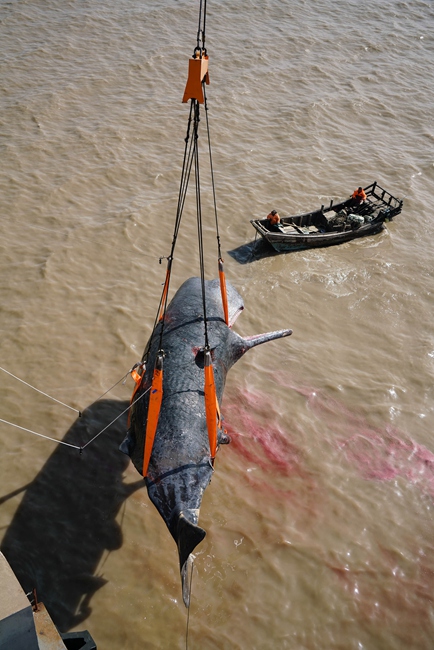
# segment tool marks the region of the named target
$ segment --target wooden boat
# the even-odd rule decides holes
[[[272,245],[276,251],[281,252],[334,245],[349,241],[353,239],[375,234],[382,231],[384,222],[390,221],[394,217],[401,212],[404,201],[397,199],[375,182],[364,188],[367,199],[359,203],[351,197],[336,204],[332,200],[328,206],[300,215],[283,217],[278,225],[272,226],[267,219],[251,220],[252,225],[261,236]]]

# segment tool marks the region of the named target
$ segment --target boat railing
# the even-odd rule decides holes
[[[387,205],[394,209],[398,208],[402,208],[402,202],[384,189],[376,182],[364,188],[365,193],[366,193],[368,198],[373,197],[379,201],[380,201],[382,205]]]

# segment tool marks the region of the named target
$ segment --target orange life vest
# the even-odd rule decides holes
[[[364,201],[367,197],[365,192],[362,188],[361,190],[357,189],[353,192],[352,198],[357,199],[361,201]]]
[[[267,218],[270,222],[271,225],[275,225],[279,223],[280,221],[280,217],[277,213],[273,215],[274,214],[269,213],[267,216]]]

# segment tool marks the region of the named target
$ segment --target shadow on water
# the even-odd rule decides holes
[[[227,251],[229,255],[239,263],[242,264],[246,264],[257,261],[264,258],[281,254],[274,250],[272,246],[261,238],[252,241],[229,251]]]
[[[123,474],[131,460],[117,449],[125,434],[127,426],[125,414],[83,451],[81,456],[77,450],[59,444],[34,480],[26,486],[0,498],[0,504],[25,489],[24,497],[4,537],[1,548],[26,593],[36,587],[38,599],[44,603],[57,627],[63,632],[79,624],[88,617],[91,611],[90,604],[93,594],[105,584],[101,565],[109,552],[120,548],[123,542],[122,527],[116,520],[127,498],[134,492],[144,486],[143,479],[128,485],[123,482]],[[82,446],[129,406],[125,401],[102,400],[89,407],[67,432],[63,440],[74,445]]]

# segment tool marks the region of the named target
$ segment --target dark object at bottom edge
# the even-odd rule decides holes
[[[82,632],[78,632],[64,633],[60,635],[67,649],[68,650],[97,650],[97,647],[91,636],[87,630]]]

